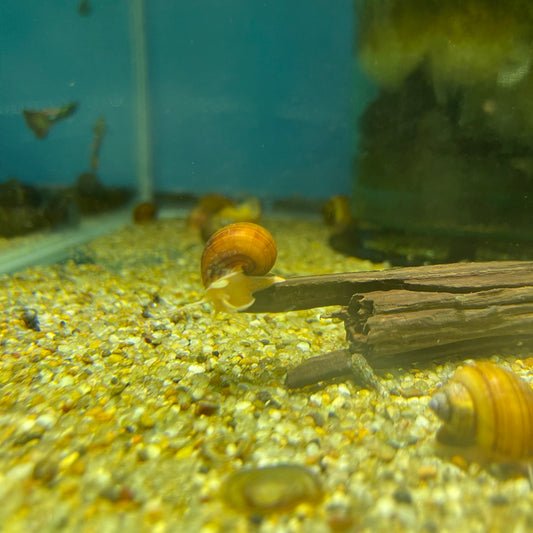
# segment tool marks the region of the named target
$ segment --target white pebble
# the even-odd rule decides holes
[[[331,406],[334,410],[346,408],[347,406],[346,398],[342,396],[338,396],[331,402]]]
[[[235,377],[239,377],[242,375],[242,371],[240,367],[236,365],[233,365],[231,369],[231,374],[235,376]]]
[[[426,429],[430,427],[431,423],[429,421],[426,417],[422,415],[418,415],[415,420],[415,424],[417,427],[426,428]]]
[[[157,459],[160,455],[161,451],[159,447],[158,446],[153,444],[148,444],[145,448],[146,457],[151,460],[153,459]]]
[[[338,385],[338,390],[339,394],[347,396],[349,396],[351,395],[350,391],[347,387],[346,385],[341,383],[341,384]]]
[[[31,418],[27,418],[20,423],[19,428],[18,428],[20,433],[26,433],[30,432],[33,428],[35,424],[35,420]]]
[[[252,404],[252,403],[246,400],[244,400],[236,403],[235,407],[235,411],[246,411],[251,408]]]
[[[387,496],[380,498],[376,504],[374,513],[379,517],[387,520],[391,519],[394,514],[396,509],[396,505],[394,501],[391,497]]]
[[[29,478],[35,468],[34,464],[30,462],[26,462],[15,466],[8,470],[5,476],[6,481],[19,482]]]
[[[531,488],[529,480],[525,478],[521,478],[514,481],[512,485],[511,493],[513,498],[524,497],[528,497],[530,494]]]
[[[43,385],[50,383],[54,376],[54,375],[50,370],[46,369],[41,369],[39,373],[40,383]]]
[[[304,352],[308,352],[310,351],[310,347],[309,343],[303,341],[298,343],[297,342],[296,347],[299,349]]]
[[[203,365],[193,364],[188,367],[187,372],[190,374],[201,374],[205,373],[205,368]]]
[[[279,422],[281,419],[281,412],[278,410],[271,409],[269,412],[270,419],[275,422]]]
[[[323,402],[322,397],[322,393],[320,392],[318,393],[317,393],[310,395],[309,399],[309,403],[317,406],[318,407],[322,406]]]
[[[112,480],[112,476],[110,472],[104,468],[101,467],[91,473],[89,477],[90,481],[97,489],[101,489],[109,485]]]
[[[189,341],[189,347],[191,350],[192,351],[198,351],[203,343],[198,339],[194,338],[191,338]]]
[[[74,377],[70,375],[65,375],[59,380],[58,385],[61,387],[67,387],[73,384],[74,382]]]
[[[228,457],[234,457],[237,453],[238,450],[237,447],[235,443],[229,443],[226,447],[225,451],[225,455]]]
[[[53,415],[49,414],[43,414],[37,418],[35,422],[42,427],[46,429],[50,429],[56,425],[57,421],[57,420]]]
[[[320,448],[316,442],[310,442],[306,447],[306,454],[308,457],[312,457],[318,454],[320,450]]]
[[[263,348],[263,354],[266,356],[271,356],[275,355],[276,351],[276,349],[274,345],[268,345]]]

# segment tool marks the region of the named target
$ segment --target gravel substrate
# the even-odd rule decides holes
[[[149,532],[386,532],[406,531],[447,532],[527,531],[533,528],[533,497],[527,477],[442,452],[434,443],[439,422],[426,405],[436,386],[451,376],[458,363],[412,369],[392,369],[379,375],[389,395],[384,397],[346,381],[289,392],[284,385],[285,370],[314,355],[345,347],[343,324],[320,318],[325,309],[267,315],[213,315],[209,303],[181,308],[203,297],[198,264],[203,245],[182,220],[166,220],[147,226],[130,226],[76,250],[71,261],[0,277],[0,335],[2,352],[0,371],[0,531]],[[282,464],[304,466],[322,484],[322,499],[272,513],[231,509],[222,495],[227,477],[241,468]],[[327,247],[327,230],[317,221],[264,220],[277,240],[279,253],[275,271],[280,276],[373,269],[382,266],[339,255]],[[508,358],[503,362],[528,380],[533,360]]]

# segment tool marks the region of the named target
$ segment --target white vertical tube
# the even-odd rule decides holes
[[[148,84],[147,49],[145,25],[144,0],[129,0],[131,10],[132,26],[132,36],[131,36],[133,59],[135,71],[135,107],[137,138],[137,167],[138,197],[139,201],[149,201],[153,200],[154,187],[153,182],[151,141],[149,89]]]

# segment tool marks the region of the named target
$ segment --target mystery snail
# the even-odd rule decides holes
[[[284,464],[264,467],[245,469],[233,473],[225,481],[222,488],[222,497],[228,505],[238,511],[262,515],[273,512],[284,512],[293,510],[298,504],[305,502],[312,504],[316,504],[322,499],[323,493],[320,480],[314,473],[305,467],[299,465]]]
[[[248,222],[239,222],[223,227],[211,236],[205,246],[201,260],[201,272],[203,284],[206,289],[205,298],[212,301],[217,311],[241,311],[251,306],[254,301],[252,293],[283,279],[269,273],[275,262],[277,254],[276,244],[271,234],[262,226]]]
[[[527,383],[511,372],[494,363],[486,362],[478,362],[460,367],[449,381],[436,391],[429,403],[430,407],[444,423],[437,433],[437,440],[443,444],[474,447],[489,460],[511,462],[526,461],[533,458],[533,391]]]

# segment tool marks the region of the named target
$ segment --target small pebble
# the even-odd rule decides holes
[[[155,426],[155,422],[154,418],[150,412],[146,411],[144,411],[144,413],[140,416],[139,420],[139,424],[142,428],[149,429],[153,428]]]
[[[40,331],[40,327],[38,317],[37,310],[29,308],[25,308],[21,313],[21,317],[25,326],[29,329],[35,331]]]
[[[510,503],[508,497],[505,495],[500,493],[496,493],[489,496],[489,500],[492,505],[496,506],[500,506],[507,505]]]
[[[300,342],[296,344],[296,346],[297,348],[304,352],[308,352],[310,351],[310,347],[309,343],[305,342]]]
[[[393,496],[396,501],[400,503],[412,503],[412,497],[410,492],[407,488],[403,487],[399,487],[394,491]]]
[[[54,479],[57,474],[59,470],[59,464],[57,460],[46,458],[37,462],[33,470],[33,478],[41,481],[44,483],[48,483]]]
[[[196,416],[211,416],[217,413],[219,409],[219,404],[209,401],[201,401],[196,404],[195,408],[195,412]]]
[[[431,465],[423,465],[419,468],[418,472],[418,476],[420,480],[426,480],[435,478],[437,475],[437,469],[435,466]]]
[[[203,365],[195,364],[191,364],[187,369],[188,374],[204,374],[205,372],[205,368]]]
[[[137,452],[137,456],[140,461],[146,461],[156,459],[160,456],[161,451],[159,447],[153,444],[151,444],[144,447],[139,448]]]

